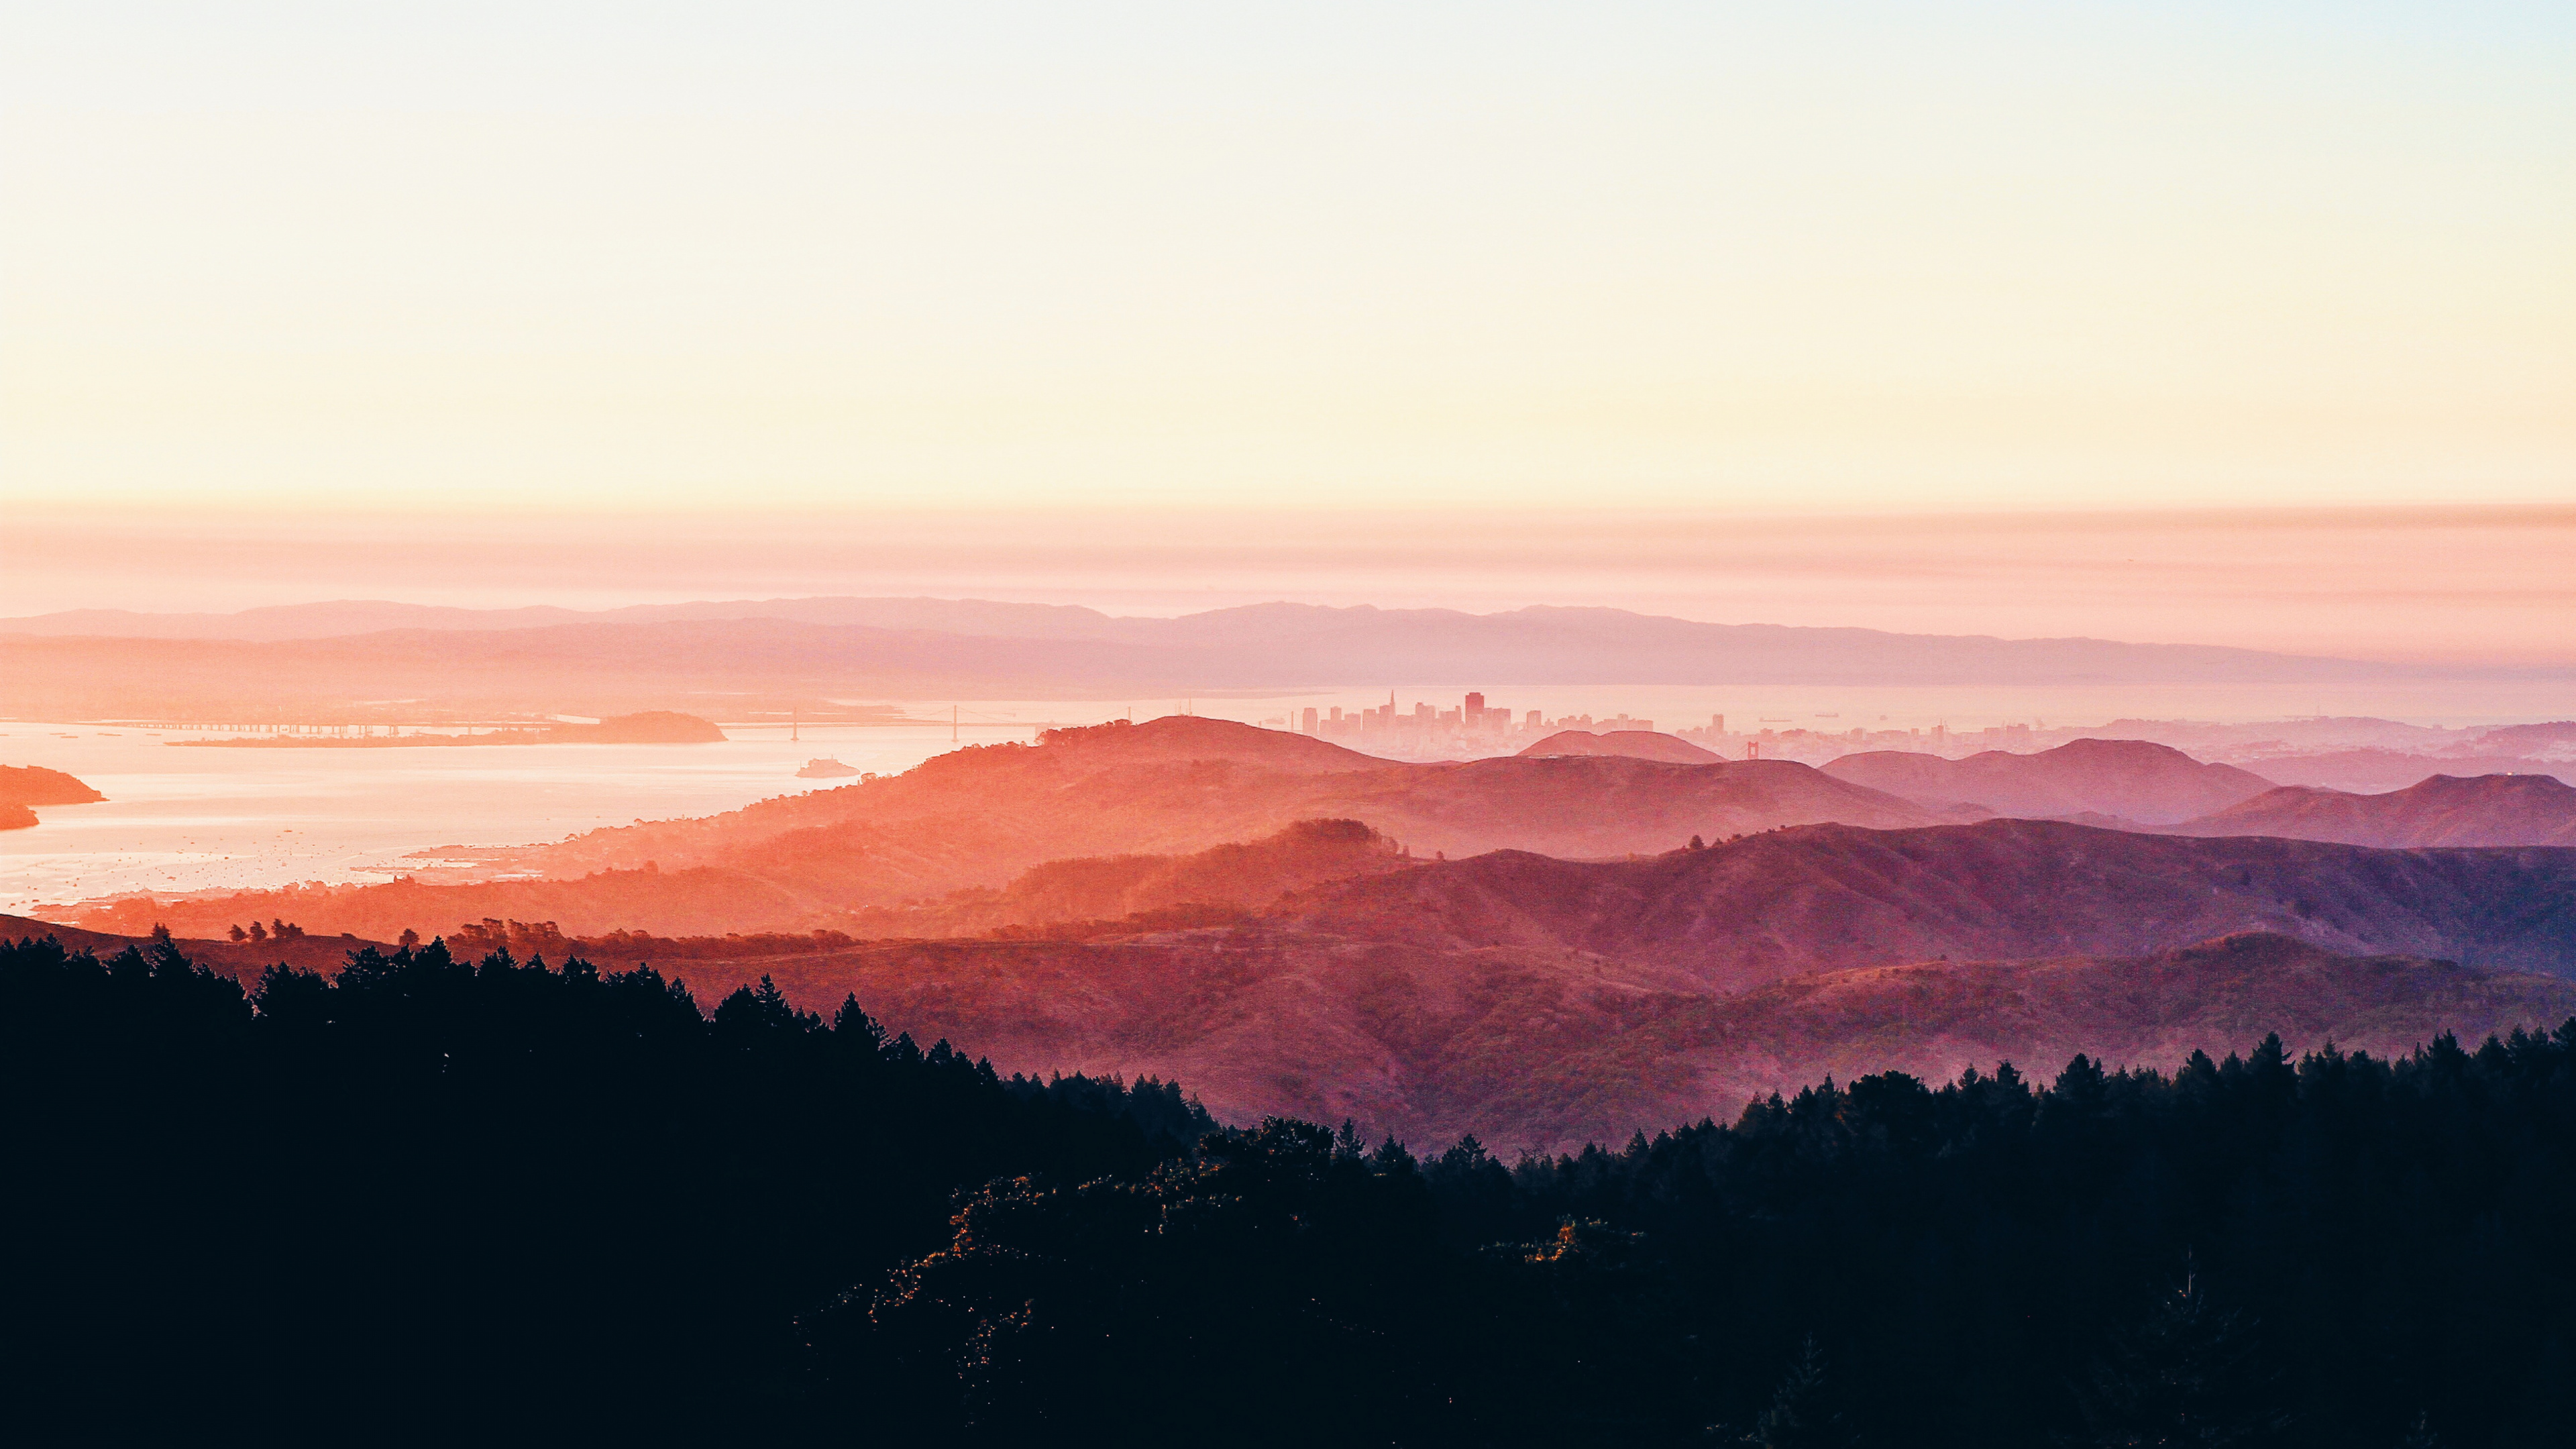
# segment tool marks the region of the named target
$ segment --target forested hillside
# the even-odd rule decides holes
[[[2166,1075],[2075,1060],[2039,1081],[1997,1064],[1938,1087],[1892,1072],[1762,1100],[1735,1117],[1507,1163],[1474,1141],[1405,1144],[1288,1120],[1215,1130],[1174,1086],[1006,1080],[947,1046],[891,1040],[856,1000],[825,1021],[760,988],[728,995],[711,1015],[655,972],[360,950],[335,979],[281,968],[248,993],[159,942],[103,962],[40,939],[0,947],[0,1061],[15,1224],[6,1351],[21,1442],[748,1443],[903,1438],[962,1444],[1829,1445],[2427,1444],[2500,1449],[2562,1444],[2576,1273],[2562,1219],[2576,1184],[2576,1023],[2465,1047],[2445,1036],[2395,1061],[2328,1048],[2294,1060],[2273,1040]]]

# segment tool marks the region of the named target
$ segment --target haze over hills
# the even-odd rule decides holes
[[[1947,817],[1789,761],[1689,766],[1620,757],[1500,758],[1437,765],[1389,762],[1304,736],[1209,719],[1170,717],[1145,724],[1051,731],[1042,744],[975,747],[936,757],[902,775],[762,802],[727,815],[598,830],[555,845],[483,853],[494,872],[522,877],[461,885],[413,881],[114,906],[82,917],[107,927],[143,929],[156,919],[202,935],[246,918],[284,915],[318,931],[430,931],[485,917],[556,921],[574,934],[622,928],[687,933],[841,927],[848,911],[901,905],[973,887],[998,887],[1047,860],[1126,854],[1181,854],[1271,835],[1305,819],[1359,820],[1423,857],[1511,848],[1579,858],[1662,851],[1697,834],[1715,838],[1828,819],[1884,827],[1931,824]]]
[[[2576,784],[2576,761],[2478,753],[2433,755],[2384,749],[2353,749],[2300,754],[2273,754],[2249,761],[2247,766],[2282,784],[2361,793],[2380,793],[2405,788],[2436,775],[2471,776],[2497,774],[2546,776]]]
[[[1718,763],[1724,757],[1674,736],[1657,731],[1625,730],[1598,732],[1566,730],[1551,735],[1517,752],[1523,759],[1565,756],[1618,756],[1687,764]]]
[[[1064,606],[914,599],[814,599],[654,606],[586,613],[548,609],[472,611],[369,602],[298,606],[217,617],[86,611],[0,621],[0,711],[27,717],[139,716],[192,710],[318,710],[387,698],[605,713],[675,705],[695,690],[1026,698],[1363,685],[1392,680],[1583,684],[1966,684],[2345,682],[2458,675],[2459,670],[2193,645],[1896,634],[1874,630],[1706,623],[1599,608],[1532,607],[1492,614],[1273,603],[1167,618],[1116,617]]]
[[[2362,794],[2287,785],[2173,828],[2175,833],[2198,835],[2266,835],[2387,847],[2460,846],[2576,846],[2576,789],[2549,775],[2496,775],[2465,778],[2438,774],[2400,791]]]
[[[1877,751],[1843,756],[1822,767],[1829,775],[1942,809],[1969,807],[2020,818],[2062,818],[2089,814],[2145,824],[2174,823],[2209,814],[2273,788],[2273,782],[2244,769],[2199,761],[2174,748],[2141,740],[2084,739],[2027,755],[1993,750],[1957,760],[1926,754]]]
[[[1184,856],[1125,855],[1057,860],[1034,867],[1000,890],[970,889],[918,907],[856,911],[846,926],[850,933],[871,937],[944,937],[1085,923],[1129,923],[1128,931],[1151,928],[1133,919],[1211,907],[1218,916],[1269,905],[1287,893],[1339,880],[1409,868],[1413,861],[1399,854],[1394,843],[1358,821],[1308,820],[1257,841],[1221,845]]]

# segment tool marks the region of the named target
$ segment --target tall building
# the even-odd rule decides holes
[[[1469,728],[1480,724],[1486,707],[1486,697],[1480,692],[1470,692],[1465,695],[1463,710],[1463,721]]]
[[[1722,713],[1712,714],[1711,733],[1721,735],[1725,733],[1725,717]]]
[[[1302,732],[1311,736],[1318,733],[1319,713],[1317,707],[1305,707],[1302,712]]]

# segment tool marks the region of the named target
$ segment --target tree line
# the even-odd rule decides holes
[[[2002,1066],[1935,1087],[1895,1073],[1818,1086],[1617,1146],[1503,1160],[1470,1137],[1433,1154],[1304,1121],[1221,1127],[1173,1083],[1003,1076],[942,1041],[925,1048],[848,1001],[827,1021],[761,983],[703,1010],[680,980],[427,946],[354,952],[335,977],[274,967],[248,992],[161,940],[102,961],[42,939],[0,944],[0,1078],[10,1105],[9,1416],[77,1425],[81,1440],[243,1437],[288,1443],[845,1442],[1492,1445],[2561,1445],[2576,1343],[2576,1022],[2467,1047],[2445,1036],[2396,1061],[2327,1049],[2292,1060],[2277,1041],[2166,1073],[2075,1060],[2046,1082]]]

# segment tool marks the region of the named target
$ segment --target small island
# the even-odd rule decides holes
[[[495,730],[480,734],[425,734],[350,737],[299,735],[251,736],[204,740],[174,740],[167,743],[179,747],[278,748],[400,748],[559,744],[681,744],[722,742],[727,738],[715,724],[695,715],[672,711],[648,711],[603,719],[594,724],[560,723],[540,727]]]
[[[40,767],[20,767],[0,766],[0,830],[31,828],[40,822],[31,807],[103,802],[105,795],[67,773]]]

